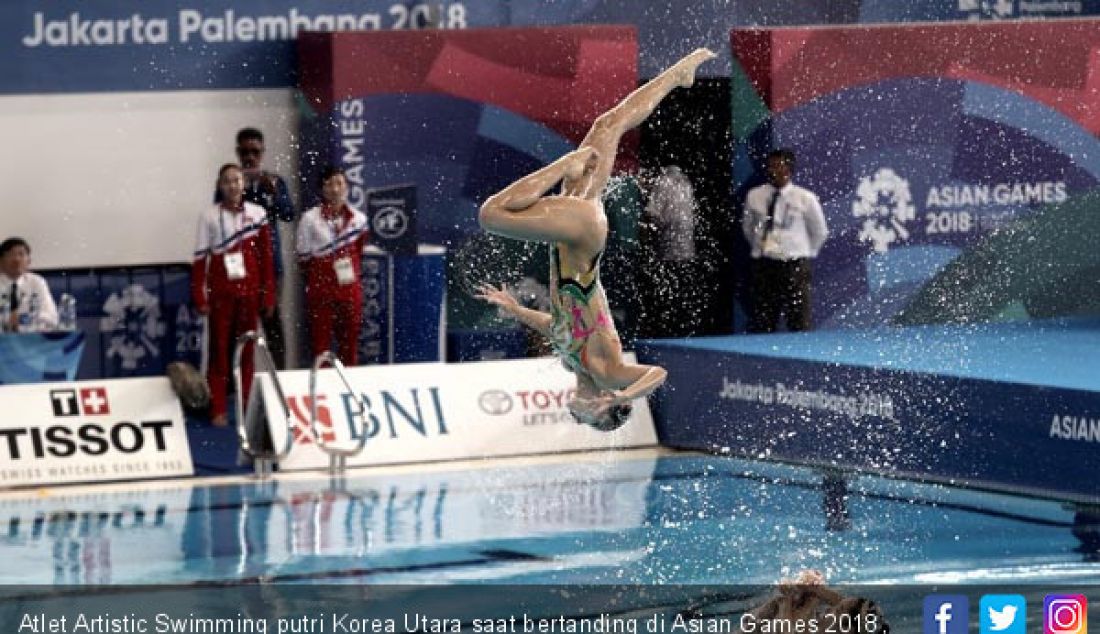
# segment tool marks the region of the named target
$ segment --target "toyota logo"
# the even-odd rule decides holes
[[[389,206],[381,209],[377,212],[373,220],[374,228],[374,232],[381,237],[387,239],[395,239],[400,237],[405,233],[408,226],[408,220],[404,211],[400,208],[393,206]]]
[[[479,406],[485,413],[497,416],[506,414],[512,410],[513,406],[513,401],[511,397],[507,392],[500,390],[489,390],[482,393],[479,397],[478,402]]]

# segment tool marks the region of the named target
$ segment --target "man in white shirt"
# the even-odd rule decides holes
[[[0,329],[4,332],[31,332],[57,329],[58,321],[57,309],[46,282],[42,277],[29,271],[30,261],[30,246],[23,238],[13,237],[0,242]]]
[[[795,155],[791,150],[781,149],[770,152],[767,159],[768,183],[752,189],[746,199],[742,228],[752,249],[753,267],[753,307],[748,331],[755,333],[774,332],[778,326],[780,314],[784,314],[789,331],[805,331],[811,329],[811,262],[818,254],[827,237],[827,229],[822,208],[815,194],[790,182],[795,164]]]

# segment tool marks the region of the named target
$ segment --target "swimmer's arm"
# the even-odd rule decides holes
[[[636,399],[646,397],[660,387],[665,381],[667,377],[667,371],[658,366],[652,366],[628,364],[623,364],[618,373],[622,378],[620,383],[626,383],[626,387],[614,393],[614,404],[621,404],[628,403]]]
[[[551,332],[552,316],[547,313],[527,308],[519,304],[511,293],[503,286],[497,287],[487,284],[482,284],[477,290],[476,297],[497,306],[501,310],[510,314],[523,324],[545,336],[549,337]]]
[[[543,312],[527,308],[519,305],[504,308],[507,312],[511,314],[524,325],[549,338],[551,330],[552,316],[548,313]]]

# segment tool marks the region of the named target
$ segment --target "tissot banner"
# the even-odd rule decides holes
[[[6,386],[0,387],[0,410],[6,414],[0,425],[0,487],[119,480],[133,480],[193,474],[193,468],[180,405],[165,378],[130,379]]]

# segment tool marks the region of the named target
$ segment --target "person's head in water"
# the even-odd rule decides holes
[[[795,165],[796,160],[794,152],[788,149],[778,149],[770,152],[767,156],[767,170],[768,180],[774,187],[779,188],[785,187],[791,180]]]

